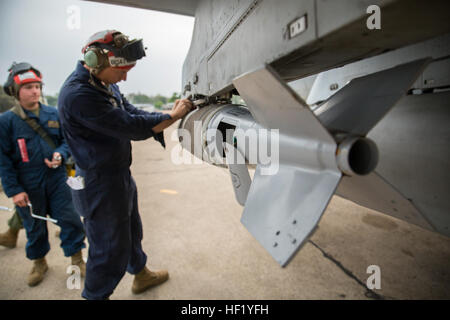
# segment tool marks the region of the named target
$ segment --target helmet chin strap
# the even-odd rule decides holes
[[[98,75],[102,69],[96,68],[91,68],[90,71],[91,74]]]
[[[109,89],[109,85],[105,84],[104,86],[100,86],[96,81],[94,78],[95,74],[92,71],[92,69],[89,69],[90,73],[90,78],[88,81],[90,85],[91,85],[98,90],[103,92],[109,95],[109,96],[113,96],[112,90],[111,92]],[[101,80],[97,78],[97,79],[101,81]],[[104,83],[103,80],[102,83]]]

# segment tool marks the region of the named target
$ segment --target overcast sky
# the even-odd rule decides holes
[[[193,28],[194,18],[185,16],[140,9],[76,0],[0,0],[0,28],[1,32],[0,67],[0,81],[2,85],[7,79],[8,69],[13,61],[30,63],[43,73],[44,93],[53,95],[58,92],[63,82],[74,69],[77,61],[82,59],[81,49],[89,37],[96,32],[107,29],[116,29],[133,38],[142,38],[147,49],[147,56],[138,61],[137,65],[128,74],[128,81],[118,83],[121,90],[124,94],[141,92],[150,95],[161,94],[169,96],[174,92],[181,92],[181,73],[184,60],[189,48]],[[79,19],[76,18],[79,11]]]

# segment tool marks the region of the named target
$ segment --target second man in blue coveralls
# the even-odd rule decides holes
[[[82,296],[87,299],[108,299],[127,270],[135,276],[131,292],[138,294],[168,279],[168,271],[151,271],[146,267],[147,257],[142,248],[141,243],[143,235],[141,220],[138,210],[136,186],[129,169],[131,162],[131,140],[142,140],[153,137],[164,146],[163,130],[182,117],[193,108],[192,103],[187,100],[178,100],[169,114],[154,112],[150,113],[136,109],[121,94],[116,83],[127,78],[127,73],[145,53],[141,40],[130,40],[120,32],[113,30],[107,30],[93,34],[83,49],[84,61],[79,61],[74,72],[68,77],[60,92],[58,103],[63,132],[77,165],[78,180],[73,184],[72,193],[75,206],[83,217],[89,243],[89,252],[84,290]]]
[[[69,157],[68,147],[63,137],[58,119],[57,109],[40,103],[39,99],[41,95],[42,77],[40,72],[27,63],[13,63],[4,89],[7,94],[15,97],[20,104],[0,116],[0,173],[3,186],[6,195],[12,198],[22,220],[27,235],[26,254],[27,258],[33,260],[33,267],[28,279],[28,286],[36,286],[43,280],[48,267],[45,257],[50,248],[46,221],[37,218],[48,215],[56,220],[61,229],[60,237],[61,243],[65,256],[71,256],[73,265],[78,265],[83,276],[85,266],[82,256],[81,249],[85,247],[84,240],[85,236],[83,227],[80,217],[76,212],[72,203],[70,190],[66,183],[67,176],[62,161]],[[32,217],[31,212],[39,217]]]

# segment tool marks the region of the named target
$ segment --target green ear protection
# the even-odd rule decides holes
[[[84,60],[87,66],[94,69],[100,69],[108,66],[107,60],[107,54],[103,52],[102,48],[92,47],[87,49],[84,55]]]
[[[123,59],[114,59],[113,66],[119,66],[122,62],[122,65],[134,66],[135,62],[145,56],[145,50],[143,46],[142,39],[129,41],[128,37],[115,30],[106,30],[94,34],[82,50],[84,54],[84,62],[91,70],[95,74],[110,66],[109,56],[114,57],[121,58]]]

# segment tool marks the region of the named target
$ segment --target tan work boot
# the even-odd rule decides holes
[[[83,259],[82,255],[82,251],[80,249],[80,251],[71,256],[72,265],[78,266],[80,270],[80,275],[81,277],[85,277],[86,271],[86,265]]]
[[[17,243],[18,236],[19,230],[18,230],[10,228],[4,233],[1,233],[0,236],[0,245],[9,248],[15,248]]]
[[[139,273],[135,275],[132,287],[132,293],[137,294],[144,292],[149,288],[160,284],[168,280],[169,276],[168,271],[164,270],[157,271],[153,272],[146,267],[144,267]]]
[[[46,272],[47,272],[48,268],[45,257],[38,259],[32,261],[34,261],[34,265],[30,274],[28,278],[28,285],[31,287],[38,285],[43,279]]]

